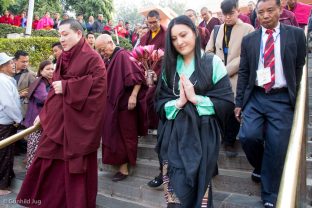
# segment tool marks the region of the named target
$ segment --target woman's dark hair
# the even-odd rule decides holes
[[[199,89],[203,89],[205,83],[209,82],[208,78],[206,74],[207,74],[201,66],[201,43],[197,28],[193,23],[191,19],[184,15],[175,18],[169,23],[166,35],[165,50],[164,59],[162,67],[162,72],[165,77],[166,82],[169,88],[173,88],[173,81],[175,76],[177,76],[176,71],[177,57],[179,54],[173,45],[171,35],[171,31],[173,26],[181,24],[186,26],[190,28],[194,33],[196,37],[195,42],[194,56],[195,62],[195,71],[194,71],[197,81],[197,83],[195,87]]]
[[[41,73],[45,66],[46,67],[48,65],[53,64],[51,61],[47,60],[43,61],[42,61],[39,66],[39,68],[37,72],[37,77],[43,76],[41,74]]]

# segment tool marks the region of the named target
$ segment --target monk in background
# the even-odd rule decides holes
[[[161,25],[160,22],[160,15],[157,10],[152,10],[148,13],[147,18],[147,24],[149,28],[149,31],[141,38],[140,43],[139,45],[143,46],[150,45],[155,45],[154,50],[160,49],[164,50],[165,44],[165,38],[166,28]],[[155,95],[156,85],[154,87],[150,87],[147,92],[146,97],[148,109],[148,125],[149,129],[157,129],[159,120],[154,107],[154,99]],[[160,76],[161,68],[161,62],[159,62],[155,68],[155,71],[158,77]]]
[[[22,206],[31,207],[58,208],[56,207],[69,208],[96,208],[97,182],[97,150],[100,144],[101,132],[106,101],[106,74],[104,62],[101,58],[86,42],[83,36],[83,29],[77,21],[72,19],[61,21],[59,29],[60,39],[63,48],[63,52],[58,60],[51,87],[44,107],[35,121],[35,124],[40,122],[43,130],[34,160],[28,171],[17,198],[17,202]]]
[[[107,87],[108,99],[104,121],[102,152],[102,159],[104,164],[114,165],[118,166],[119,170],[113,177],[112,180],[116,182],[117,181],[124,180],[129,175],[128,165],[135,166],[137,157],[138,135],[147,135],[146,114],[146,103],[144,98],[147,88],[144,84],[145,82],[144,72],[140,69],[136,63],[131,61],[129,52],[115,45],[110,35],[104,34],[96,38],[95,46],[97,50],[106,61],[107,71]]]

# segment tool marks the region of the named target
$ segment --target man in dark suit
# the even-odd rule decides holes
[[[239,138],[248,160],[255,169],[252,174],[252,180],[256,182],[261,182],[261,197],[265,207],[275,207],[281,177],[291,129],[296,98],[300,82],[306,54],[306,44],[304,30],[279,23],[279,18],[281,10],[280,0],[258,0],[257,5],[257,14],[261,27],[260,29],[244,37],[241,49],[241,57],[238,78],[235,115],[241,123],[241,128],[239,134]]]

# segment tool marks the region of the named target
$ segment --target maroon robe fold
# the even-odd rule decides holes
[[[123,49],[116,48],[109,62],[107,69],[107,93],[108,91],[106,112],[104,120],[102,152],[103,156],[102,159],[104,164],[119,165],[126,163],[130,163],[132,166],[136,164],[137,147],[138,139],[138,135],[147,135],[146,110],[146,103],[144,99],[147,87],[144,83],[145,82],[144,73],[137,65],[135,62],[129,61],[130,53]],[[141,88],[137,96],[137,106],[132,110],[128,110],[128,101],[133,89],[134,85],[141,85]]]
[[[197,28],[199,32],[201,43],[201,47],[204,51],[205,49],[210,37],[210,33],[207,28],[203,27],[199,27],[199,25]]]
[[[222,23],[222,21],[215,17],[211,17],[211,20],[210,18],[208,25],[204,19],[198,26],[201,27],[206,27],[210,33],[211,35],[212,29],[213,31],[215,25],[221,25]]]
[[[97,189],[97,163],[96,153],[99,146],[100,142],[106,99],[106,73],[103,61],[99,55],[82,39],[69,51],[63,52],[57,64],[57,68],[53,77],[53,81],[62,80],[63,94],[55,94],[54,89],[50,89],[47,99],[39,116],[43,130],[33,164],[29,169],[17,198],[21,205],[29,207],[37,207],[40,199],[40,207],[50,208],[61,207],[69,207],[94,208]]]
[[[148,118],[148,127],[151,129],[157,129],[159,120],[158,116],[155,110],[154,104],[154,100],[156,88],[157,83],[154,87],[150,87],[147,92],[146,95],[146,99],[148,110],[148,114],[147,112]],[[165,37],[166,29],[162,25],[161,28],[157,35],[153,38],[152,39],[152,34],[150,30],[141,38],[139,46],[140,45],[144,46],[147,45],[154,45],[156,49],[160,49],[164,50],[165,46]],[[157,77],[160,77],[162,63],[160,61],[155,68],[156,69],[154,69],[157,75]]]

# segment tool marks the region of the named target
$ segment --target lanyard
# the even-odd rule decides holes
[[[264,49],[263,44],[264,46],[263,42],[263,38],[261,35],[261,42],[260,49],[261,57],[261,61],[263,64],[264,66],[264,51],[265,53]],[[274,35],[273,37],[274,43],[273,41],[274,45],[277,40],[280,34],[280,32],[279,32],[274,40]]]
[[[229,48],[228,45],[229,47],[229,43],[226,32],[227,32],[227,27],[228,26],[224,25],[224,35],[225,47],[228,48]]]

